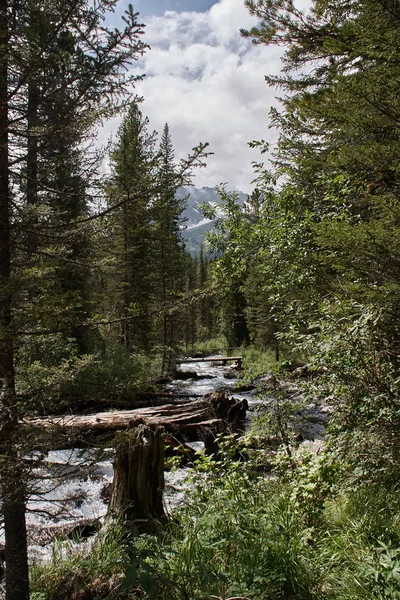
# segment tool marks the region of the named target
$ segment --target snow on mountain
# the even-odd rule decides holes
[[[204,217],[201,207],[204,204],[213,207],[217,207],[218,213],[218,205],[221,204],[221,198],[214,188],[208,187],[197,188],[196,187],[180,187],[175,196],[179,199],[186,199],[186,207],[182,214],[184,220],[184,228],[182,234],[186,242],[187,251],[194,255],[198,254],[205,232],[212,229],[214,221]],[[242,192],[238,192],[238,201],[242,206],[246,200],[248,196]]]

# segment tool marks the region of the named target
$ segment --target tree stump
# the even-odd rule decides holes
[[[107,516],[115,515],[136,526],[140,532],[157,533],[164,517],[162,493],[164,488],[164,430],[162,427],[141,423],[117,445],[114,463],[114,476],[111,497]]]

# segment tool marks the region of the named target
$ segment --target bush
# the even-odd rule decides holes
[[[104,398],[115,399],[124,398],[134,400],[136,394],[142,387],[150,384],[152,376],[158,374],[158,366],[156,361],[142,355],[130,356],[120,345],[107,348],[102,354],[78,356],[75,347],[72,343],[64,348],[64,354],[54,358],[54,362],[41,360],[37,360],[28,365],[19,364],[19,395],[24,405],[29,407],[30,414],[35,410],[40,413],[66,410],[70,405],[74,406],[83,400],[90,398]]]
[[[140,582],[141,574],[151,578],[153,588],[143,586],[148,597],[166,600],[198,600],[212,597],[219,598],[237,597],[255,598],[259,600],[278,598],[308,599],[313,597],[313,589],[318,586],[317,572],[311,570],[307,554],[311,533],[299,512],[292,503],[286,489],[276,482],[252,474],[247,464],[233,461],[227,453],[221,462],[212,462],[207,458],[200,464],[184,506],[176,512],[160,543],[155,540],[137,538],[132,550],[134,557],[133,568],[138,577],[131,582]]]
[[[61,542],[53,548],[53,552],[49,562],[42,564],[33,565],[30,570],[31,598],[36,600],[86,600],[96,598],[122,599],[124,597],[120,592],[121,575],[127,567],[128,557],[126,552],[127,544],[127,538],[122,528],[116,523],[105,532],[100,533],[90,549],[83,552],[78,550],[72,543]]]
[[[205,356],[209,356],[227,349],[228,344],[224,335],[219,337],[213,338],[202,341],[199,341],[189,347],[184,348],[183,351],[189,354],[202,354]]]
[[[334,409],[331,419],[329,443],[333,451],[341,455],[351,466],[355,484],[363,483],[368,485],[378,483],[389,488],[400,480],[400,439],[398,433],[400,426],[400,382],[397,344],[392,339],[395,328],[390,311],[354,302],[339,301],[335,304],[327,303],[322,308],[325,316],[316,332],[304,336],[297,335],[304,348],[313,349],[314,356],[312,366],[323,374],[315,381],[312,392],[323,398],[329,397]]]

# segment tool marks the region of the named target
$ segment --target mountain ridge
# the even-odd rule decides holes
[[[205,204],[214,207],[221,204],[221,195],[213,188],[205,186],[201,188],[183,186],[176,191],[176,198],[184,200],[187,197],[186,206],[182,213],[183,226],[182,231],[182,237],[185,242],[187,251],[193,256],[198,255],[206,232],[214,229],[215,219],[209,219],[204,217],[200,205]],[[238,201],[243,207],[248,195],[238,190]]]

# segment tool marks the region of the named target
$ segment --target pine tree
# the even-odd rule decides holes
[[[112,173],[106,187],[109,216],[108,220],[109,230],[104,240],[104,256],[107,256],[107,246],[114,245],[116,250],[112,263],[106,268],[109,304],[105,308],[109,319],[118,326],[110,328],[110,338],[115,345],[122,342],[128,353],[157,351],[161,354],[163,371],[173,367],[173,356],[178,344],[184,339],[184,329],[178,316],[176,302],[185,291],[187,259],[181,234],[181,215],[185,202],[175,198],[176,190],[184,183],[188,183],[192,167],[201,163],[206,145],[200,145],[188,159],[176,164],[167,125],[164,130],[159,150],[155,150],[156,132],[148,133],[148,119],[143,116],[137,104],[133,102],[118,132],[118,139],[111,152]]]
[[[158,191],[155,199],[153,212],[155,229],[154,234],[157,280],[158,290],[157,295],[161,318],[160,328],[161,332],[160,341],[162,352],[162,372],[169,372],[173,366],[173,360],[179,341],[183,336],[180,325],[181,320],[173,305],[183,292],[185,288],[186,270],[186,263],[183,238],[181,236],[182,213],[185,202],[176,198],[176,192],[180,185],[177,175],[177,167],[174,161],[174,151],[169,130],[168,124],[165,124],[160,144],[157,178]]]
[[[197,307],[197,302],[191,301],[186,303],[184,308],[185,314],[185,331],[184,335],[185,347],[187,352],[192,349],[198,338],[197,331],[198,312]],[[187,265],[186,270],[187,275],[185,291],[188,298],[189,298],[195,294],[198,288],[198,262],[197,257],[193,258],[188,253],[186,256]]]
[[[110,274],[110,281],[120,280],[114,290],[117,315],[121,318],[123,343],[127,351],[148,351],[151,345],[151,329],[150,314],[152,303],[152,279],[153,251],[151,235],[152,179],[155,167],[155,133],[148,133],[148,119],[143,116],[137,104],[133,102],[118,132],[118,138],[111,155],[113,173],[107,192],[110,206],[120,206],[113,211],[111,219],[112,226],[111,235],[117,251],[113,266],[114,274]]]
[[[0,450],[3,457],[3,470],[1,480],[1,490],[6,541],[6,559],[9,567],[7,575],[7,600],[29,600],[28,568],[26,550],[25,503],[25,490],[20,478],[20,462],[14,442],[18,419],[14,371],[14,342],[12,334],[12,249],[11,226],[10,162],[9,133],[8,125],[9,119],[9,96],[8,81],[11,58],[9,48],[10,25],[7,0],[1,0],[0,5],[0,287],[0,382],[1,386],[0,407],[1,426],[0,433]]]
[[[40,174],[53,168],[46,154],[55,139],[64,137],[77,150],[101,117],[114,114],[121,107],[121,99],[136,79],[125,75],[124,70],[146,48],[139,40],[142,30],[131,8],[127,11],[124,29],[120,31],[107,29],[103,23],[105,16],[114,7],[106,0],[92,5],[84,1],[51,1],[34,14],[32,2],[18,2],[3,0],[0,4],[0,116],[0,330],[1,448],[2,460],[1,487],[6,543],[6,600],[29,600],[25,521],[26,490],[22,455],[27,450],[21,443],[19,427],[19,408],[16,396],[14,371],[15,325],[29,322],[22,313],[31,311],[27,303],[29,274],[24,272],[18,258],[21,245],[28,249],[31,268],[34,254],[39,247],[43,257],[45,248],[39,242],[39,236],[43,239],[58,238],[68,247],[69,239],[66,234],[76,215],[70,213],[64,223],[55,223],[47,187],[41,183]],[[56,97],[64,99],[63,110],[50,116],[48,108]],[[24,246],[20,232],[22,224],[29,224],[28,243]],[[47,215],[38,210],[39,201],[50,208]],[[43,29],[36,20],[40,15],[47,25]],[[36,327],[43,327],[43,322],[37,321]],[[57,70],[64,77],[56,77]]]

